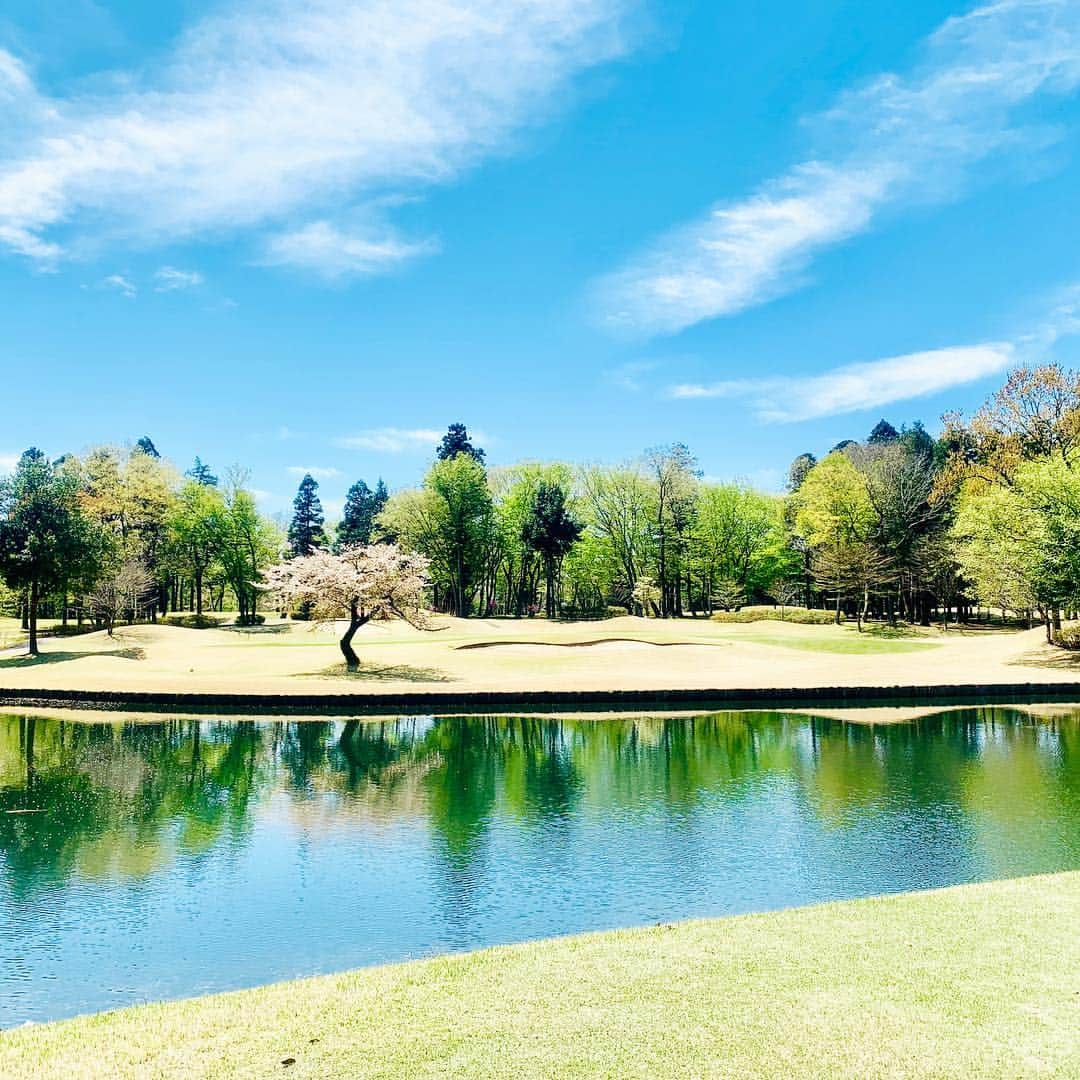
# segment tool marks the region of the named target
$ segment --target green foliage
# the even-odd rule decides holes
[[[716,602],[728,607],[739,600],[724,602],[720,595],[721,583],[731,583],[735,591],[751,598],[767,594],[773,583],[796,570],[798,559],[788,546],[783,517],[783,500],[775,496],[764,495],[741,484],[701,485],[697,500],[691,563],[694,576],[701,581],[707,610]]]
[[[428,472],[422,490],[401,492],[391,498],[377,520],[377,532],[394,535],[403,549],[425,555],[430,561],[430,577],[435,589],[435,606],[463,617],[469,615],[477,600],[493,555],[500,550],[500,538],[485,469],[471,454],[460,453],[452,457],[437,461]]]
[[[804,452],[796,457],[789,468],[786,483],[787,491],[792,494],[797,493],[810,471],[817,463],[817,458],[813,453]]]
[[[327,540],[324,529],[324,515],[318,493],[319,485],[309,473],[302,478],[293,503],[294,513],[288,532],[288,541],[291,554],[295,557],[307,556],[327,546]]]
[[[25,593],[29,609],[31,654],[37,652],[37,613],[39,604],[51,591],[64,589],[71,583],[91,583],[107,558],[107,538],[101,529],[84,514],[79,502],[77,480],[70,471],[56,468],[39,449],[31,448],[22,455],[12,476],[0,483],[0,575],[8,587]]]
[[[170,615],[161,619],[162,624],[170,626],[181,627],[189,629],[212,629],[224,625],[228,620],[223,616],[219,616],[203,614],[186,614],[184,615]]]
[[[339,552],[345,547],[355,545],[366,545],[371,543],[375,522],[390,497],[381,477],[373,492],[363,480],[356,481],[348,491],[343,511],[342,519],[337,528],[334,545],[334,552]]]
[[[567,509],[565,491],[559,484],[546,481],[540,482],[532,498],[528,514],[522,526],[522,540],[526,547],[539,554],[544,567],[546,614],[550,619],[556,615],[558,607],[559,576],[563,561],[580,537],[584,526],[574,519]]]
[[[1011,483],[963,489],[953,533],[959,541],[959,562],[980,597],[988,603],[1016,611],[1037,608],[1043,611],[1074,604],[1080,596],[1080,473],[1064,458],[1057,456],[1023,462],[1016,467]]]
[[[465,425],[461,423],[452,423],[443,437],[436,451],[437,460],[442,461],[450,460],[462,454],[469,456],[478,464],[484,465],[485,455],[483,450],[473,445],[469,438]]]
[[[242,488],[231,492],[217,513],[215,542],[217,562],[236,599],[239,610],[238,625],[257,625],[258,585],[263,569],[279,561],[283,546],[280,532],[258,514],[253,496]]]
[[[834,546],[868,539],[874,523],[874,513],[866,480],[853,463],[850,456],[840,451],[834,451],[812,469],[803,482],[797,497],[796,529],[812,546]]]
[[[182,488],[172,510],[168,524],[171,549],[176,564],[193,579],[194,586],[196,613],[202,615],[204,580],[219,551],[223,534],[226,509],[223,496],[216,487],[189,480]]]
[[[735,611],[726,611],[716,612],[711,616],[712,620],[721,623],[752,623],[762,621],[783,621],[803,625],[826,625],[835,623],[836,619],[833,611],[795,607],[749,606]]]
[[[218,477],[211,472],[209,466],[205,465],[197,455],[193,464],[184,476],[201,485],[211,487],[216,487],[218,483]]]
[[[1073,624],[1065,626],[1055,634],[1055,644],[1064,649],[1072,651],[1080,650],[1080,624]]]
[[[897,441],[900,436],[900,434],[894,426],[883,418],[875,425],[867,439],[868,445],[878,445],[891,443]]]

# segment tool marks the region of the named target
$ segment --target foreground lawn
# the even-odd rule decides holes
[[[287,1070],[289,1076],[447,1076],[509,1077],[618,1076],[891,1077],[1078,1076],[1080,1064],[1080,872],[748,916],[575,937],[330,976],[177,1003],[155,1005],[0,1034],[0,1076],[265,1076]]]

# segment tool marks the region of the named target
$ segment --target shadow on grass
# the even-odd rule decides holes
[[[865,625],[862,632],[869,637],[884,640],[917,639],[924,639],[927,635],[923,628],[917,627],[910,624],[899,623],[895,626],[887,624],[873,624]]]
[[[291,623],[278,623],[253,626],[240,626],[232,624],[219,627],[223,631],[245,636],[289,634]]]
[[[1080,675],[1080,652],[1046,646],[1042,649],[1024,654],[1010,662],[1012,666],[1018,666],[1075,672]]]
[[[330,678],[351,681],[374,682],[385,682],[400,681],[422,683],[444,683],[453,681],[452,677],[445,672],[434,668],[423,668],[405,664],[389,665],[366,662],[362,662],[358,670],[349,671],[343,662],[315,672],[303,673],[296,677],[309,678]]]
[[[130,660],[145,660],[145,651],[139,647],[127,647],[113,650],[87,651],[51,651],[42,653],[35,657],[24,654],[0,659],[0,669],[17,669],[42,666],[85,658],[107,656]]]

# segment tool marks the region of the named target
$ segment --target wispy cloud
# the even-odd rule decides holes
[[[440,245],[434,240],[411,242],[403,240],[385,226],[377,232],[343,228],[332,222],[323,220],[267,238],[262,262],[268,265],[290,265],[318,273],[329,278],[337,278],[350,275],[367,275],[384,272],[418,256],[435,253]]]
[[[643,388],[643,377],[656,369],[658,365],[657,361],[645,360],[627,362],[607,371],[604,377],[608,383],[628,392],[635,393],[640,392]]]
[[[310,475],[317,480],[329,479],[340,476],[341,472],[337,468],[333,467],[299,466],[288,466],[286,470],[288,474],[301,477],[306,475]]]
[[[198,287],[204,283],[204,276],[199,271],[185,271],[169,266],[165,266],[157,270],[154,277],[156,283],[155,292],[169,292],[183,290]]]
[[[612,327],[645,334],[677,332],[703,320],[730,315],[798,287],[816,252],[868,230],[885,210],[914,201],[940,200],[956,193],[974,164],[1005,148],[1029,147],[1048,136],[1046,130],[1024,132],[1015,126],[1016,110],[1039,95],[1072,94],[1080,84],[1080,5],[1073,0],[998,0],[947,22],[928,40],[925,61],[907,77],[888,74],[842,97],[828,114],[815,119],[828,150],[801,163],[742,200],[716,205],[704,218],[680,228],[595,287],[602,319]]]
[[[391,453],[401,453],[432,449],[438,444],[442,437],[443,432],[433,429],[404,429],[393,427],[366,430],[350,436],[340,437],[334,441],[337,446],[347,449],[360,449]]]
[[[895,402],[927,396],[1001,372],[1015,361],[1016,349],[1010,342],[994,342],[968,346],[948,347],[842,366],[817,375],[717,381],[710,384],[680,384],[669,389],[669,396],[682,399],[731,398],[749,402],[760,420],[771,422],[796,422],[869,409]]]
[[[393,263],[373,237],[358,238],[330,224],[337,214],[419,186],[444,182],[509,145],[514,132],[559,104],[576,73],[627,51],[627,15],[639,0],[312,0],[299,6],[284,0],[235,0],[187,29],[172,54],[150,70],[116,74],[109,90],[52,98],[36,87],[27,66],[9,52],[0,52],[0,244],[35,260],[50,261],[109,239],[137,238],[140,244],[222,234],[275,235],[268,253],[309,263],[321,252],[333,266],[369,271]]]
[[[102,280],[101,285],[104,288],[115,290],[128,299],[134,299],[137,295],[137,286],[128,278],[119,274],[114,274],[106,277]]]
[[[20,454],[13,452],[8,453],[0,453],[0,475],[6,475],[13,472],[20,458]]]

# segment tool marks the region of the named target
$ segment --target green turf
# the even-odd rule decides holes
[[[287,1075],[291,1077],[756,1077],[805,1077],[1080,1077],[1080,872],[727,919],[678,924],[534,943],[361,971],[15,1030],[0,1035],[0,1076],[210,1077]],[[342,918],[364,927],[363,911],[343,911]]]
[[[895,654],[915,652],[938,647],[939,642],[880,637],[852,630],[840,635],[827,635],[812,632],[806,635],[774,634],[751,630],[735,634],[720,634],[730,640],[807,651],[847,655]]]

